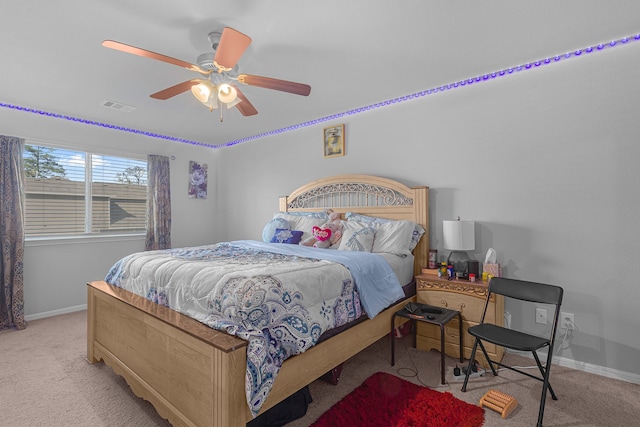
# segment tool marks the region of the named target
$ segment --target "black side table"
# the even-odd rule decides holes
[[[463,334],[462,317],[459,311],[417,303],[419,308],[412,313],[405,307],[393,314],[391,321],[391,366],[395,366],[395,338],[394,336],[395,320],[397,316],[412,320],[413,338],[413,347],[416,348],[416,321],[428,323],[440,326],[441,350],[441,384],[446,384],[445,379],[445,325],[457,315],[459,321],[460,353],[460,362],[464,363],[463,352]],[[428,311],[439,311],[432,314]]]

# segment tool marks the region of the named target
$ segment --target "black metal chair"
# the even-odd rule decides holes
[[[542,392],[537,425],[541,427],[545,408],[547,388],[554,400],[558,400],[549,382],[549,377],[554,346],[556,332],[563,296],[563,288],[552,285],[512,279],[495,277],[491,279],[480,325],[473,326],[468,329],[469,334],[476,337],[470,358],[470,365],[474,363],[476,351],[479,345],[491,368],[493,374],[497,375],[495,364],[543,382]],[[489,301],[493,294],[528,302],[551,305],[555,306],[549,337],[542,337],[502,327],[484,322]],[[540,371],[541,376],[536,376],[495,360],[491,360],[484,346],[483,341],[510,349],[521,351],[531,351]],[[546,365],[544,367],[539,358],[537,351],[546,347],[547,351]],[[470,373],[473,369],[467,368],[462,390],[465,393]]]

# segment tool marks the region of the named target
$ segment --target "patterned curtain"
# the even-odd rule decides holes
[[[24,316],[23,268],[24,232],[23,226],[24,208],[24,187],[25,177],[22,163],[24,140],[20,138],[0,135],[0,265],[0,330],[14,327],[23,330],[26,326]]]
[[[147,201],[147,230],[145,246],[146,250],[154,250],[171,248],[171,207],[169,158],[165,156],[155,155],[148,155],[148,172]]]

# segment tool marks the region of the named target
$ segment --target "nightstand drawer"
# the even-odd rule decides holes
[[[485,298],[471,298],[467,295],[454,293],[445,291],[433,290],[419,292],[419,302],[460,311],[464,320],[480,323],[480,321],[485,302]],[[495,310],[488,310],[486,320],[491,323],[495,323]]]
[[[459,345],[459,327],[457,318],[450,321],[445,327],[445,343],[449,343],[455,345]],[[440,333],[440,328],[435,325],[421,323],[417,325],[417,335],[423,337],[435,337],[439,339]],[[465,347],[470,349],[474,343],[474,337],[468,334],[467,330],[470,326],[474,326],[478,324],[477,322],[468,322],[463,319],[463,344]],[[489,343],[484,343],[488,352],[492,353],[496,353],[496,345]]]

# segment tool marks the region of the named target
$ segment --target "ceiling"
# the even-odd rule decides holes
[[[634,0],[615,1],[615,8],[608,2],[594,0],[512,1],[362,0],[189,0],[160,2],[156,0],[33,0],[4,2],[0,19],[0,103],[45,111],[216,145],[255,136],[446,84],[634,34],[640,32],[640,2]],[[148,95],[199,75],[177,66],[101,47],[102,40],[111,39],[193,63],[199,54],[212,51],[206,34],[230,26],[254,39],[239,61],[240,72],[309,84],[313,89],[308,97],[249,86],[239,86],[260,114],[245,118],[235,109],[225,112],[222,124],[217,111],[211,112],[187,92],[162,102]],[[135,111],[123,112],[101,106],[106,99],[135,107]]]

